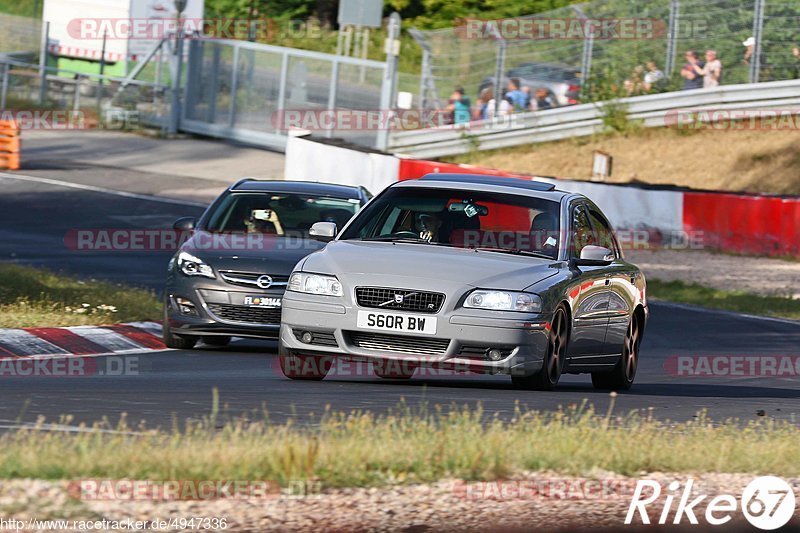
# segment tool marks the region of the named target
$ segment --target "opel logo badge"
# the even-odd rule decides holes
[[[264,275],[259,277],[256,281],[257,286],[262,289],[266,289],[270,288],[273,283],[273,279],[268,275]]]

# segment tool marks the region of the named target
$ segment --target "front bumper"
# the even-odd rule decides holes
[[[510,312],[496,312],[459,308],[445,311],[429,316],[438,318],[436,335],[420,335],[398,334],[357,327],[358,310],[381,311],[380,309],[367,309],[328,297],[286,292],[283,302],[280,342],[282,353],[312,354],[344,356],[351,359],[382,360],[398,360],[418,366],[462,370],[490,374],[532,375],[540,370],[547,347],[550,317]],[[324,343],[305,343],[300,340],[301,333],[306,331],[318,335]],[[501,360],[490,360],[486,354],[492,348],[500,350],[503,356]],[[391,310],[392,314],[417,314]]]
[[[242,305],[245,297],[267,298],[271,301],[282,299],[284,294],[283,288],[264,291],[257,289],[251,290],[216,284],[212,279],[207,282],[188,282],[169,284],[166,289],[165,308],[165,318],[173,333],[178,335],[205,336],[232,336],[265,339],[277,339],[279,335],[281,311],[280,307],[262,307]],[[190,300],[196,312],[196,316],[181,313],[175,302],[175,298]]]

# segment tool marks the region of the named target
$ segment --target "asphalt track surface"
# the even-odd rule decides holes
[[[200,347],[196,350],[133,354],[139,372],[135,375],[58,378],[0,378],[0,430],[44,416],[53,423],[63,414],[73,415],[73,422],[95,422],[106,416],[113,422],[124,412],[131,422],[145,421],[148,426],[171,426],[175,420],[198,419],[210,413],[213,388],[218,389],[225,417],[251,413],[278,422],[292,416],[311,423],[325,409],[387,411],[403,402],[413,408],[421,404],[450,406],[481,405],[487,414],[510,418],[516,406],[548,411],[588,401],[603,413],[609,407],[609,394],[592,390],[588,376],[566,376],[557,391],[545,393],[513,390],[507,378],[474,376],[425,377],[406,382],[380,380],[365,369],[357,369],[357,375],[337,375],[319,383],[293,382],[284,378],[276,366],[276,343],[241,340],[224,349]],[[705,410],[714,421],[730,418],[750,420],[765,416],[797,421],[800,411],[800,379],[795,376],[771,377],[685,377],[670,372],[670,361],[676,356],[792,356],[800,362],[800,323],[757,318],[653,302],[636,386],[616,399],[616,413],[638,410],[668,420],[688,420]],[[176,217],[201,213],[197,205],[154,200],[142,196],[116,195],[83,187],[93,179],[90,171],[73,175],[57,170],[27,173],[54,180],[61,178],[80,185],[69,187],[59,183],[0,178],[0,261],[29,264],[92,278],[113,280],[160,290],[170,252],[76,252],[65,247],[64,236],[72,229],[169,228]],[[137,190],[128,185],[160,176],[131,176],[124,190]]]

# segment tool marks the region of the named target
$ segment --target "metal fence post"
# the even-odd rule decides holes
[[[760,78],[763,25],[765,0],[755,0],[754,18],[753,25],[753,36],[755,41],[753,53],[750,59],[750,68],[749,83],[758,83]]]
[[[10,66],[7,62],[3,66],[2,92],[2,94],[0,97],[0,109],[5,110],[6,108],[8,92],[9,80],[9,74]]]
[[[237,97],[239,82],[239,72],[240,46],[236,45],[234,49],[234,53],[232,63],[231,86],[229,120],[229,127],[233,128],[235,125],[237,110]]]
[[[176,40],[174,64],[174,73],[172,77],[170,115],[168,132],[171,136],[177,134],[179,128],[181,113],[181,100],[180,93],[182,81],[183,59],[183,38],[182,25],[179,24]]]
[[[498,43],[495,69],[494,96],[495,103],[494,114],[496,118],[499,114],[499,109],[502,98],[502,82],[505,70],[506,48],[506,41],[498,34]]]
[[[670,6],[669,23],[667,49],[664,70],[665,74],[668,78],[674,72],[677,53],[677,46],[679,35],[679,24],[680,16],[679,9],[680,7],[679,0],[671,0]]]
[[[337,91],[339,67],[339,62],[333,59],[331,67],[331,77],[329,85],[329,91],[327,109],[331,112],[335,110],[336,104]],[[325,136],[329,138],[333,137],[333,128],[326,130]],[[335,120],[333,122],[335,125]]]
[[[396,105],[397,69],[398,65],[397,58],[399,51],[399,41],[401,25],[401,20],[400,16],[397,12],[393,12],[390,16],[387,30],[386,49],[386,66],[383,79],[381,95],[380,113],[388,113],[393,111]],[[378,132],[376,143],[376,147],[380,150],[387,150],[389,143],[390,129],[387,127]],[[382,123],[387,121],[381,120]]]
[[[427,78],[429,74],[430,64],[430,50],[423,48],[423,49],[419,94],[419,109],[422,113],[425,109],[426,100]]]
[[[279,90],[277,106],[276,110],[277,116],[282,117],[284,116],[283,112],[286,104],[286,91],[288,80],[288,71],[289,57],[288,53],[284,52],[281,57],[281,66],[279,82]],[[280,133],[282,130],[282,121],[277,121],[276,133]]]
[[[592,22],[587,20],[586,25],[586,37],[584,38],[581,67],[581,79],[584,84],[588,83],[591,72],[594,41],[594,34],[595,28]]]
[[[49,39],[49,33],[50,23],[45,21],[43,28],[41,39],[40,57],[39,64],[40,87],[39,96],[39,104],[44,106],[46,98],[47,84],[46,77],[47,73],[46,69],[47,65],[47,59]]]

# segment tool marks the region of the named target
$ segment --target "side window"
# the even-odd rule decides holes
[[[610,225],[606,219],[595,210],[591,209],[589,211],[589,215],[594,231],[596,243],[599,246],[605,247],[614,252],[615,256],[618,256],[618,252]]]
[[[585,246],[595,244],[595,241],[591,226],[584,207],[582,204],[573,208],[572,233],[572,245],[574,257],[580,257],[581,252]]]

